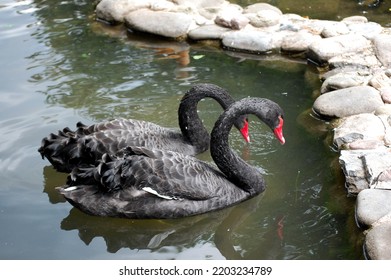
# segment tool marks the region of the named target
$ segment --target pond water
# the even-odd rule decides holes
[[[316,71],[304,62],[275,56],[253,57],[222,51],[212,47],[170,42],[129,34],[117,27],[108,28],[93,20],[94,7],[89,1],[77,0],[73,1],[35,0],[17,1],[1,0],[0,5],[0,41],[2,66],[0,70],[0,259],[362,259],[362,234],[354,222],[354,198],[347,197],[336,160],[338,155],[329,148],[323,122],[312,118],[309,111],[315,98],[314,94],[320,86]],[[201,82],[211,82],[227,88],[236,99],[248,96],[262,96],[278,102],[285,110],[285,131],[286,145],[281,146],[266,126],[252,119],[251,128],[252,144],[246,145],[235,130],[231,133],[230,145],[251,164],[263,169],[268,189],[261,195],[244,203],[218,212],[177,220],[133,220],[93,217],[76,210],[55,191],[55,187],[64,184],[67,175],[56,172],[46,160],[42,160],[37,150],[43,137],[67,126],[73,128],[78,120],[88,124],[96,121],[118,117],[142,119],[177,128],[177,107],[182,94],[194,84]],[[206,125],[211,128],[221,109],[213,102],[201,102],[199,109]],[[199,158],[210,161],[209,153],[205,153]]]

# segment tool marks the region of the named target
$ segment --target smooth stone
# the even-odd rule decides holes
[[[248,31],[242,30],[244,31],[236,31],[228,32],[223,35],[222,44],[227,48],[231,49],[235,49],[257,53],[263,53],[270,52],[274,48],[273,41],[273,34],[264,32],[256,31]]]
[[[387,221],[371,229],[366,232],[365,243],[365,250],[367,257],[372,260],[391,260],[391,221]]]
[[[348,34],[350,31],[346,24],[342,22],[332,22],[332,23],[327,25],[322,31],[321,35],[326,38],[331,37]]]
[[[384,105],[376,109],[378,110],[375,111],[375,115],[378,116],[384,115],[389,116],[391,115],[391,104],[384,104]]]
[[[347,34],[333,37],[325,38],[321,40],[316,41],[309,46],[308,58],[316,62],[320,63],[324,63],[333,57],[346,53],[359,52],[363,50],[371,47],[371,42],[361,35]]]
[[[134,11],[128,14],[125,18],[126,25],[131,29],[134,30],[148,33],[165,37],[174,38],[186,37],[188,32],[189,28],[193,22],[192,16],[183,13],[179,13],[162,11],[152,11],[144,9]],[[163,21],[166,24],[162,24]]]
[[[267,3],[255,3],[244,8],[243,13],[256,13],[260,11],[270,10],[275,12],[281,15],[283,14],[281,10],[278,8]]]
[[[375,36],[373,40],[374,46],[374,47],[376,55],[382,64],[386,67],[391,67],[391,35],[387,34],[382,34]]]
[[[331,91],[346,88],[367,85],[370,78],[370,76],[363,76],[361,75],[357,72],[342,72],[335,75],[328,77],[323,83],[321,89],[321,94]]]
[[[221,26],[230,28],[235,30],[239,30],[243,28],[249,23],[249,19],[245,16],[242,14],[243,8],[238,5],[232,4],[230,4],[219,11],[214,21],[216,24]]]
[[[348,149],[355,150],[371,150],[383,147],[384,146],[384,142],[379,140],[357,140],[353,142],[352,142],[347,145]]]
[[[384,104],[378,91],[372,87],[368,86],[357,86],[333,91],[320,95],[315,101],[313,105],[314,111],[321,116],[328,118],[340,118],[363,113],[371,113]]]
[[[192,30],[188,33],[189,38],[193,39],[194,40],[214,40],[221,39],[224,33],[225,33],[231,30],[232,29],[224,27],[214,24],[210,24],[208,25],[204,25]]]
[[[140,0],[102,0],[96,7],[96,13],[97,17],[108,22],[113,22],[115,23],[120,22],[124,22],[125,16],[131,12],[136,10],[145,8],[149,8],[150,4],[150,1]]]
[[[294,33],[284,37],[282,40],[281,46],[281,50],[287,52],[303,52],[308,50],[309,45],[311,45],[314,41],[319,40],[321,40],[321,36],[317,35],[313,35],[313,34],[305,30],[301,30],[298,32],[294,32]]]
[[[344,18],[340,21],[348,24],[364,23],[367,23],[368,21],[368,19],[364,16],[352,16]]]
[[[223,0],[174,0],[176,1],[171,1],[178,5],[190,7],[199,8],[200,8],[220,7],[227,4],[227,1]]]
[[[386,190],[372,189],[365,189],[358,194],[356,201],[356,218],[360,225],[370,226],[384,216],[391,212],[391,203],[388,202],[391,201],[391,191]]]
[[[388,104],[391,104],[391,87],[385,87],[387,88],[382,88],[380,91],[381,96],[383,101],[384,102]]]
[[[277,25],[280,21],[281,14],[273,10],[261,10],[256,13],[253,13],[245,14],[249,20],[250,24],[254,26],[259,28],[273,26]]]
[[[349,52],[338,55],[333,57],[328,60],[329,68],[337,68],[350,66],[363,69],[377,68],[381,66],[380,62],[377,58],[372,48],[368,48],[362,50],[358,52]]]
[[[375,73],[369,82],[370,85],[375,88],[379,90],[383,88],[390,88],[391,86],[391,78],[385,73],[387,72],[379,72]]]
[[[372,75],[372,71],[371,71],[368,69],[362,69],[361,67],[357,67],[352,65],[348,65],[346,66],[338,67],[321,74],[320,77],[323,81],[332,76],[340,74],[349,73],[357,73],[357,75],[362,76],[364,76],[368,77]]]
[[[359,23],[349,24],[348,27],[352,33],[361,35],[365,37],[366,38],[371,40],[383,30],[383,28],[380,24],[372,22],[368,22],[366,23]]]

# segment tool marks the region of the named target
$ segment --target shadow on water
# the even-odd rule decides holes
[[[311,117],[311,107],[320,87],[317,70],[298,59],[271,55],[267,56],[254,56],[224,51],[212,45],[180,43],[129,33],[119,26],[107,27],[93,19],[94,6],[88,1],[69,1],[37,0],[18,2],[18,5],[0,6],[0,12],[16,26],[2,26],[1,34],[15,34],[7,38],[11,43],[29,42],[21,48],[13,48],[11,44],[5,46],[12,52],[21,56],[20,75],[4,72],[4,89],[0,93],[6,102],[0,103],[1,135],[9,136],[0,143],[0,181],[7,184],[0,187],[0,222],[3,226],[0,236],[0,258],[31,259],[291,259],[362,259],[361,235],[354,222],[354,198],[347,198],[337,161],[337,155],[329,148],[327,123]],[[88,124],[96,121],[118,117],[142,119],[177,128],[176,112],[181,95],[197,82],[212,82],[227,88],[236,99],[251,96],[262,96],[276,101],[284,108],[286,116],[285,129],[286,145],[282,146],[274,140],[273,135],[264,125],[252,119],[250,125],[252,144],[247,146],[234,130],[229,141],[234,150],[263,173],[268,185],[265,193],[244,203],[213,213],[176,220],[132,220],[92,217],[75,210],[54,189],[65,183],[66,175],[54,171],[47,161],[42,161],[37,151],[41,139],[49,133],[67,126],[71,128],[80,120]],[[199,110],[206,126],[210,129],[221,110],[214,102],[201,102]],[[268,1],[274,5],[285,7],[284,1]],[[210,161],[209,152],[198,157]],[[341,7],[349,1],[337,1]]]

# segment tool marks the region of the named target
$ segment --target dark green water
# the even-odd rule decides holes
[[[0,16],[4,19],[0,25],[1,66],[0,71],[0,259],[343,259],[362,259],[362,234],[354,223],[354,198],[347,198],[336,160],[337,156],[325,142],[324,123],[313,119],[308,112],[314,100],[314,93],[320,86],[316,71],[301,61],[295,61],[277,56],[251,57],[221,51],[211,47],[161,41],[151,38],[128,36],[115,28],[105,28],[93,19],[94,6],[88,1],[7,1],[0,1]],[[48,163],[40,158],[37,150],[43,137],[66,126],[73,128],[77,121],[88,123],[116,117],[136,118],[152,121],[166,126],[177,127],[177,106],[183,93],[197,82],[211,82],[227,88],[236,99],[248,96],[263,96],[278,102],[285,109],[285,131],[286,145],[281,146],[263,124],[253,120],[250,125],[252,145],[246,145],[235,130],[231,136],[231,146],[250,163],[264,170],[268,187],[265,193],[245,203],[214,213],[171,221],[142,221],[91,217],[72,208],[54,189],[65,182],[66,175],[55,172]],[[199,110],[206,124],[210,129],[221,110],[214,102],[201,102]],[[210,160],[208,152],[199,158]]]

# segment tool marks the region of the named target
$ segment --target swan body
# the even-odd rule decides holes
[[[43,159],[45,156],[57,171],[69,173],[75,167],[83,165],[95,165],[104,153],[113,154],[122,149],[129,146],[140,146],[155,149],[168,150],[190,155],[198,154],[205,151],[209,148],[210,136],[197,113],[197,105],[200,100],[207,97],[213,98],[225,109],[235,101],[226,90],[213,84],[198,84],[185,93],[178,109],[178,117],[180,130],[162,127],[154,123],[131,119],[118,119],[102,122],[87,126],[79,122],[75,131],[65,128],[56,134],[53,133],[43,139],[39,151]],[[235,125],[247,142],[249,141],[247,120],[245,116],[235,120]]]
[[[191,156],[167,150],[149,149],[145,147],[128,147],[114,156],[106,154],[102,156],[100,164],[95,168],[75,168],[69,176],[67,185],[57,188],[71,204],[82,211],[92,215],[133,218],[176,218],[194,215],[225,208],[255,196],[265,190],[265,182],[259,171],[242,160],[228,145],[229,132],[238,117],[246,114],[254,114],[268,125],[282,144],[285,142],[282,131],[283,119],[283,111],[277,104],[269,100],[260,98],[246,98],[233,104],[221,114],[214,127],[211,134],[211,155],[218,169],[210,164]]]

